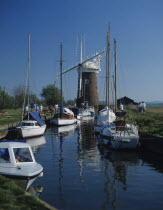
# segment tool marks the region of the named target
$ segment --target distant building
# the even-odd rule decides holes
[[[129,98],[125,96],[117,100],[117,104],[119,107],[120,104],[127,105],[134,104],[135,105],[139,103],[135,102],[134,101],[134,100]]]

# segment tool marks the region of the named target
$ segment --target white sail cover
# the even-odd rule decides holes
[[[97,125],[103,125],[107,123],[113,123],[111,122],[115,121],[116,117],[115,114],[112,109],[111,109],[107,107],[104,108],[104,109],[100,111],[98,117],[97,121]]]
[[[64,108],[64,113],[69,114],[73,116],[74,116],[74,113],[69,109],[68,108]]]

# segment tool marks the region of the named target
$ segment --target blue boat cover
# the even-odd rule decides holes
[[[67,107],[72,111],[73,111],[74,114],[77,115],[80,113],[80,109],[77,107]]]
[[[23,140],[19,139],[15,139],[11,140],[0,140],[0,143],[7,142],[15,142],[26,143],[26,140],[22,139]]]
[[[40,117],[38,112],[29,112],[29,114],[33,119],[37,121],[40,126],[46,125],[45,124]]]

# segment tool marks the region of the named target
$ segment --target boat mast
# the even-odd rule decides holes
[[[115,113],[117,109],[117,66],[116,61],[117,63],[116,58],[116,41],[114,38],[114,61],[115,75],[114,81],[115,89]]]
[[[107,40],[106,55],[106,104],[109,108],[110,104],[110,25],[109,23],[109,28],[107,34]]]
[[[61,96],[60,100],[61,104],[62,102],[62,61],[63,63],[62,56],[62,43],[61,41],[60,48],[60,87],[61,91],[60,89],[61,93],[60,98]]]
[[[28,33],[28,67],[27,82],[27,89],[28,103],[28,121],[29,119],[29,102],[30,88],[29,84],[30,82],[30,33]]]
[[[82,43],[82,37],[81,35],[80,46],[80,62],[78,69],[78,89],[77,98],[80,98],[82,95],[81,89],[82,83],[82,78],[81,65],[80,65],[83,61],[83,56],[82,58],[83,54],[82,56],[83,52]]]

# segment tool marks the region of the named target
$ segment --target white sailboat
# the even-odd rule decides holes
[[[123,120],[117,120],[111,123],[108,123],[103,126],[100,132],[100,133],[103,138],[103,143],[110,147],[110,148],[117,149],[135,149],[138,147],[139,137],[138,130],[136,126],[131,124],[126,124],[125,119],[125,114]],[[114,40],[114,49],[115,67],[115,82],[114,80],[115,88],[115,114],[118,116],[124,116],[122,115],[127,113],[125,112],[116,112],[117,108],[117,104],[116,81],[116,40]]]
[[[94,107],[90,106],[89,106],[85,107],[85,108],[81,110],[81,113],[82,117],[88,117],[89,116],[94,117],[95,113],[95,111]]]
[[[107,106],[103,109],[99,111],[96,122],[94,126],[94,129],[96,133],[100,133],[101,129],[104,125],[109,124],[115,121],[116,117],[114,111],[110,108],[110,24],[109,26],[109,30],[107,34],[107,38],[106,55],[106,102]]]
[[[62,111],[58,112],[60,113],[55,114],[53,118],[50,119],[50,123],[58,126],[63,126],[75,124],[77,121],[78,120],[74,117],[74,113],[71,110],[67,108],[63,108],[63,109],[61,108]]]
[[[105,126],[107,124],[113,123],[114,122],[116,118],[115,114],[112,109],[108,108],[108,107],[107,105],[104,109],[100,110],[98,115],[97,120],[94,126],[94,129],[96,133],[100,133],[100,132],[104,125]]]
[[[53,118],[49,119],[51,124],[57,125],[58,126],[62,126],[74,124],[78,121],[77,120],[74,116],[74,114],[70,109],[66,108],[63,107],[62,102],[62,44],[61,42],[60,49],[60,78],[61,92],[61,96],[60,111],[53,116]]]
[[[36,112],[31,112],[27,111],[27,115],[23,118],[23,116],[22,115],[22,119],[16,128],[17,128],[18,134],[23,138],[34,137],[39,136],[44,134],[46,128],[46,124],[42,121],[38,113]],[[27,86],[28,102],[28,110],[29,108],[29,85],[30,67],[30,34],[28,34],[28,63],[27,80]],[[23,109],[24,111],[25,103],[25,98],[24,101]],[[25,97],[26,99],[26,95],[25,93]]]

